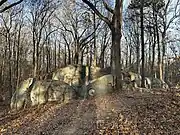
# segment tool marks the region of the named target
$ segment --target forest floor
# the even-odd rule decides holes
[[[134,134],[150,134],[154,135],[158,134],[167,135],[180,135],[180,90],[165,91],[163,90],[153,90],[150,93],[146,92],[137,92],[129,91],[117,92],[110,94],[93,98],[86,100],[74,100],[73,102],[65,104],[59,104],[51,103],[41,106],[35,108],[31,108],[23,110],[17,113],[8,112],[7,109],[1,110],[0,117],[0,134],[16,134],[27,135],[25,134],[34,135],[78,135],[105,134],[109,135]]]

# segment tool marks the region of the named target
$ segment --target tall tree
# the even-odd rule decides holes
[[[57,6],[54,2],[53,4],[53,0],[42,0],[44,1],[39,0],[34,3],[32,1],[30,9],[31,7],[30,15],[31,13],[31,20],[29,17],[29,20],[32,26],[32,32],[33,54],[33,61],[34,71],[33,75],[34,77],[38,76],[40,67],[39,59],[40,53],[41,52],[40,47],[41,43],[44,44],[46,43],[46,41],[50,35],[51,34],[58,29],[52,30],[51,31],[51,26],[48,25],[49,21],[53,15],[53,14],[57,8]],[[46,31],[46,29],[48,29],[49,30],[47,35],[46,36],[44,41],[42,43],[42,36],[44,31]],[[45,27],[49,27],[47,28]]]
[[[162,79],[166,81],[167,79],[167,72],[165,72],[165,58],[167,54],[167,32],[170,27],[174,22],[176,19],[180,17],[180,11],[179,13],[180,4],[180,0],[172,1],[174,0],[167,0],[165,4],[162,8],[162,12],[159,12],[159,16],[162,20],[162,28],[161,32],[162,38]]]
[[[121,89],[122,87],[121,69],[122,65],[121,64],[121,49],[120,45],[122,34],[121,35],[122,20],[122,16],[123,0],[117,0],[115,1],[115,5],[114,9],[110,8],[112,7],[106,3],[105,0],[103,0],[103,3],[106,9],[112,14],[112,18],[110,19],[109,19],[100,13],[100,12],[90,1],[86,0],[81,0],[90,7],[99,17],[101,19],[108,25],[111,31],[112,35],[112,53],[111,51],[112,57],[112,73],[115,78],[114,84],[116,89]]]
[[[145,80],[145,73],[144,66],[145,66],[144,62],[145,58],[144,51],[145,51],[144,46],[144,26],[143,22],[144,16],[143,12],[144,4],[144,0],[141,0],[140,8],[140,12],[141,26],[141,46],[142,60],[142,70],[141,74],[142,78],[142,87],[145,87],[145,82],[144,84]]]

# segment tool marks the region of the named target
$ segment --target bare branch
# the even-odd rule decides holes
[[[180,17],[180,13],[177,11],[177,7],[178,7],[180,3],[179,4],[180,1],[178,0],[176,4],[174,14],[167,25],[166,30],[168,29],[170,25],[176,18]]]
[[[7,6],[1,10],[0,9],[0,13],[1,13],[13,7],[14,6],[15,6],[21,3],[23,0],[19,0],[19,1],[13,3],[8,6]],[[5,4],[5,0],[3,0],[0,2],[0,7],[4,2]],[[6,1],[7,1],[8,0],[6,0]]]
[[[103,4],[106,9],[113,14],[114,12],[114,10],[103,0]]]
[[[4,4],[7,0],[1,0],[0,2],[0,6]]]
[[[79,38],[81,38],[86,31],[88,29],[84,29],[82,33],[80,34]]]
[[[72,35],[74,39],[75,37],[73,31],[68,29],[67,28],[61,20],[56,16],[55,15],[56,18],[61,24],[65,30],[66,31],[70,32]]]
[[[92,32],[92,33],[88,35],[88,36],[80,41],[81,48],[82,48],[87,44],[93,39],[94,39],[94,35],[93,37],[92,36],[92,34],[93,36],[95,32]],[[90,39],[91,40],[87,41],[91,36],[92,38]]]
[[[105,22],[110,26],[111,25],[111,21],[106,17],[101,14],[92,3],[87,0],[81,0],[90,7],[100,18],[101,19]]]

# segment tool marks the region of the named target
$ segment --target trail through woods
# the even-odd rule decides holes
[[[180,134],[180,91],[178,90],[168,91],[168,92],[161,90],[155,90],[151,93],[131,92],[118,92],[107,95],[94,98],[86,100],[74,100],[73,102],[66,104],[60,104],[50,103],[46,105],[35,108],[31,108],[21,111],[18,113],[9,113],[5,112],[0,114],[0,134],[16,134],[27,135],[25,134],[34,135],[42,134],[47,135],[81,135],[85,134],[89,135],[94,134],[111,134],[115,135],[122,134],[141,134],[145,133],[146,134],[150,133],[151,134],[176,135]],[[2,111],[6,111],[5,109]]]

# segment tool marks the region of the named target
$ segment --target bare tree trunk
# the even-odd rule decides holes
[[[101,51],[99,63],[100,63],[100,67],[103,68],[104,68],[105,60],[104,62],[105,56],[105,51],[109,42],[109,39],[111,38],[107,38],[108,36],[107,30],[105,34],[102,38],[102,42],[103,41],[101,44]],[[106,30],[108,29],[106,28],[105,28]]]
[[[58,67],[61,67],[61,61],[60,63],[61,59],[61,47],[59,42],[58,46],[59,44],[58,49]]]
[[[78,42],[75,52],[75,56],[74,60],[75,64],[79,64],[79,55],[80,53],[79,44]]]
[[[22,25],[20,24],[18,32],[18,36],[17,49],[17,58],[16,62],[17,60],[16,69],[17,69],[16,74],[17,81],[16,84],[16,88],[20,87],[19,86],[20,76],[19,67],[20,53],[20,47],[21,41],[20,43],[21,38],[20,40],[21,35],[21,31]]]
[[[149,54],[148,58],[149,56],[148,63],[149,65],[148,70],[148,74],[150,74],[151,70],[151,63],[152,65],[151,60],[151,52],[152,38],[152,33],[150,29],[150,31],[149,44],[149,51],[148,49],[149,53],[148,51]]]
[[[49,55],[50,53],[49,65],[50,73],[52,71],[53,65],[53,53],[54,55],[52,48],[50,46],[49,53],[50,51]]]
[[[131,66],[132,60],[132,49],[130,47],[130,51],[129,62],[129,66]]]
[[[50,72],[49,71],[49,58],[50,60],[49,55],[49,50],[47,45],[46,48],[46,73]]]
[[[155,19],[156,33],[157,38],[158,52],[158,60],[159,74],[159,79],[162,80],[163,80],[162,77],[162,69],[161,56],[161,51],[159,37],[159,33],[157,19],[157,12],[155,15]]]
[[[93,52],[92,48],[93,50],[92,45],[91,43],[90,48],[90,56],[89,63],[89,67],[88,71],[89,69],[88,76],[88,80],[91,80],[92,79],[91,75],[91,71],[92,61],[92,50]]]
[[[36,63],[37,65],[36,60],[36,45],[35,32],[35,28],[34,27],[36,26],[33,26],[33,70],[34,68],[33,73],[33,77],[36,77],[36,72],[37,66]]]
[[[93,13],[93,22],[94,36],[94,43],[93,41],[94,47],[94,55],[93,66],[96,66],[97,64],[97,54],[96,41],[96,15],[94,11]],[[96,8],[96,1],[94,0],[94,4]],[[91,64],[90,66],[92,66]]]
[[[144,89],[145,85],[145,71],[144,66],[145,64],[144,63],[145,57],[144,52],[145,54],[144,50],[145,52],[144,47],[144,26],[143,22],[144,18],[143,10],[144,6],[144,2],[145,1],[141,0],[140,14],[141,22],[141,47],[142,51],[141,49],[142,57],[142,74],[141,72],[142,79],[142,84],[141,84]]]
[[[126,69],[128,66],[128,62],[129,58],[128,60],[129,56],[129,46],[127,44],[126,52],[126,56],[125,65]]]
[[[68,47],[69,45],[68,50],[68,64],[71,64],[71,52],[69,44]]]
[[[18,29],[17,28],[17,24],[15,24],[14,32],[15,30],[13,38],[12,53],[12,64],[16,67],[12,68],[12,92],[13,94],[13,90],[16,89],[17,79],[16,74],[17,70],[16,66],[17,62],[16,57],[17,53],[15,52],[17,52],[16,47],[17,37],[17,33]]]
[[[140,64],[139,66],[140,62],[140,48],[139,44],[140,46],[139,38],[139,34],[137,35],[137,39],[136,52],[136,57],[137,61],[136,66],[136,71],[139,75],[140,73]]]
[[[116,77],[115,80],[115,85],[117,89],[122,88],[121,82],[118,82],[118,80],[121,80],[121,75],[120,77],[121,73],[121,69],[120,58],[122,56],[118,55],[120,54],[120,48],[119,50],[120,44],[121,35],[117,30],[113,29],[115,30],[112,30],[112,46],[113,44],[112,48],[113,48],[111,53],[112,55],[112,69],[115,71],[112,71],[112,74]]]
[[[153,37],[154,41],[152,48],[152,62],[151,69],[152,69],[151,73],[154,77],[155,74],[154,69],[155,58],[155,54],[156,40],[156,33],[155,26],[153,27],[154,33],[153,31],[154,35],[154,39]]]
[[[162,48],[163,46],[162,50],[163,48],[162,53],[162,71],[163,69],[162,74],[162,79],[166,81],[167,81],[167,72],[165,70],[167,61],[166,63],[166,55],[165,57],[166,53],[166,46],[165,39],[166,35],[164,31],[162,34]]]
[[[64,64],[66,67],[67,63],[67,49],[65,44],[65,49],[64,60]]]
[[[57,44],[56,46],[57,42],[56,44],[57,41],[55,39],[54,48],[55,48],[54,53],[54,66],[55,70],[57,66],[56,58],[56,54]]]
[[[112,53],[111,51],[112,59],[112,73],[115,78],[114,84],[115,82],[115,87],[117,90],[122,89],[122,84],[121,67],[122,67],[121,62],[121,49],[120,45],[121,37],[122,18],[122,12],[123,4],[123,0],[116,0],[115,5],[115,6],[114,10],[110,8],[111,7],[106,4],[104,4],[107,10],[113,14],[112,17],[112,19],[110,20],[106,17],[101,14],[92,3],[87,0],[83,0],[83,2],[84,2],[99,16],[102,20],[106,22],[111,30],[112,36]],[[105,3],[105,1],[102,2]]]
[[[43,69],[45,73],[47,71],[43,68],[47,66],[43,65],[46,63],[45,59],[46,55],[45,51],[46,53],[45,48],[46,50],[45,45],[43,45],[42,48],[42,57]]]
[[[4,73],[5,59],[5,55],[6,57],[5,52],[6,52],[4,48],[3,51],[4,49],[3,53],[4,52],[2,55],[1,68],[1,73],[0,71],[1,75],[0,73],[1,77],[0,75],[1,79],[0,77],[0,83],[1,83],[0,87],[2,90],[4,83]]]
[[[9,93],[11,98],[12,96],[12,70],[11,67],[12,69],[11,64],[11,56],[12,52],[11,49],[11,45],[10,34],[8,30],[7,34],[7,38],[8,48],[9,53],[8,58],[9,72]]]
[[[7,53],[7,46],[6,44],[3,50],[4,50],[4,51],[2,65],[2,70],[1,75],[2,79],[0,80],[2,80],[2,84],[4,87],[5,81],[5,64]]]
[[[81,65],[83,65],[84,60],[84,56],[83,53],[84,55],[84,50],[82,50],[80,54],[81,54],[81,63],[80,61]]]

